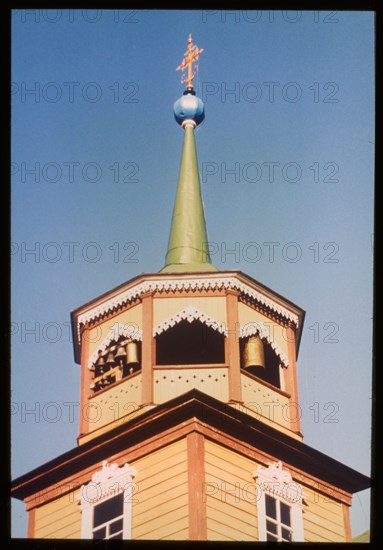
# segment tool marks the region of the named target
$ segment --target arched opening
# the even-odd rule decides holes
[[[245,366],[245,347],[248,341],[248,338],[244,339],[241,339],[240,344],[241,369],[252,374],[258,378],[267,382],[278,388],[281,388],[280,373],[280,368],[281,360],[267,341],[262,340],[264,357],[264,366]]]
[[[202,364],[221,364],[225,362],[224,347],[224,335],[214,330],[198,320],[189,321],[183,320],[177,324],[156,337],[156,365],[163,365]]]
[[[98,360],[92,365],[93,379],[90,387],[93,392],[97,392],[108,387],[132,374],[141,370],[141,342],[131,340],[133,339],[122,336],[117,340],[113,340],[105,350],[98,352]]]

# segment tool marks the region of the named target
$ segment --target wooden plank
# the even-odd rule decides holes
[[[236,539],[225,534],[225,535],[211,528],[208,528],[207,533],[207,540],[210,541],[235,541]]]
[[[206,540],[206,503],[203,492],[205,476],[204,462],[205,458],[204,443],[204,437],[200,434],[196,432],[192,432],[187,437],[188,460],[187,464],[188,470],[189,522],[189,540]]]
[[[339,535],[343,537],[345,534],[343,520],[341,524],[336,523],[329,518],[327,519],[319,517],[314,514],[309,514],[305,513],[303,514],[304,524],[306,525],[311,529],[320,529],[324,528],[327,532],[331,532],[335,534]]]
[[[350,513],[349,506],[342,504],[343,516],[344,522],[344,526],[346,542],[352,542],[352,536],[350,520]]]
[[[74,509],[73,507],[65,507],[61,512],[59,511],[49,514],[44,514],[40,516],[37,522],[37,527],[39,530],[47,527],[51,525],[57,525],[58,522],[63,523],[66,521],[73,521],[76,517],[77,513],[81,518],[81,512],[79,507],[75,507],[78,509]]]
[[[141,370],[142,374],[142,391],[141,402],[140,404],[145,405],[153,403],[153,369],[152,367],[155,362],[155,358],[153,356],[153,336],[152,332],[153,328],[153,293],[148,293],[142,296],[142,302],[143,306],[142,315],[143,322],[142,323],[142,366]]]
[[[187,461],[186,452],[182,452],[174,456],[175,457],[170,456],[166,457],[163,462],[153,463],[143,468],[138,464],[134,464],[138,472],[136,477],[136,481],[144,480],[146,481],[151,479],[161,473],[165,473],[170,470],[177,467],[178,469],[182,465],[184,465],[185,472],[187,468]]]
[[[233,455],[235,458],[235,463],[242,466],[240,467],[245,470],[250,470],[256,468],[259,463],[254,458],[250,458],[241,454],[237,453],[236,451],[229,448],[225,447],[220,444],[207,439],[206,438],[205,445],[207,456],[210,454],[219,459],[226,460],[231,463]]]
[[[147,494],[152,493],[158,490],[159,486],[169,486],[169,481],[173,481],[173,486],[179,483],[187,480],[187,466],[186,462],[175,465],[175,466],[164,471],[161,471],[149,478],[142,479],[138,478],[136,495],[147,498]]]
[[[242,500],[239,502],[234,504],[230,502],[225,501],[220,498],[216,498],[214,494],[214,496],[207,496],[207,506],[218,511],[221,511],[231,518],[236,521],[239,520],[251,525],[257,524],[257,509],[255,501],[252,503]]]
[[[150,502],[150,508],[148,508],[148,504],[146,501],[142,507],[142,511],[138,511],[133,514],[133,521],[135,526],[140,525],[152,519],[154,512],[157,518],[158,518],[172,512],[174,510],[188,505],[188,494],[185,492],[176,497],[171,496],[169,500],[156,502]]]
[[[158,483],[152,484],[145,489],[141,490],[139,486],[139,491],[137,494],[137,499],[148,500],[155,497],[158,492],[168,491],[174,487],[183,484],[187,485],[187,473],[186,471],[174,476],[166,479]]]
[[[309,525],[304,524],[304,532],[305,542],[345,542],[345,538],[339,535],[334,533],[330,533],[325,529],[319,529],[313,528]]]
[[[80,537],[81,533],[81,516],[77,520],[74,516],[71,520],[67,520],[65,523],[61,524],[57,522],[47,527],[40,530],[36,531],[35,538],[66,538],[66,534],[71,534],[77,531],[78,535],[76,536]]]
[[[35,532],[35,509],[33,509],[28,512],[28,521],[27,534],[27,538],[34,538]]]
[[[177,498],[181,496],[186,496],[188,491],[187,488],[186,475],[184,480],[183,480],[178,484],[167,490],[166,497],[162,494],[157,492],[154,496],[151,497],[150,503],[153,508],[160,506]],[[133,517],[138,516],[143,513],[147,510],[147,498],[142,498],[137,496],[139,502],[134,503],[133,510]]]
[[[214,529],[218,533],[226,537],[230,537],[232,540],[239,541],[254,541],[259,539],[253,535],[246,533],[244,533],[239,530],[235,529],[232,525],[228,525],[227,523],[223,523],[212,518],[208,516],[208,529]]]
[[[240,363],[238,329],[239,325],[238,318],[238,291],[227,290],[226,305],[226,309],[228,332],[227,339],[228,343],[225,349],[227,356],[225,357],[225,361],[229,366],[229,400],[239,402],[242,400],[241,387]]]
[[[256,508],[254,505],[253,513],[249,514],[243,513],[241,518],[237,517],[230,513],[232,507],[225,503],[220,502],[220,506],[217,507],[213,506],[208,501],[207,510],[207,516],[209,520],[212,519],[226,525],[235,525],[236,529],[251,536],[256,537],[257,533],[256,524]]]
[[[142,539],[159,540],[165,538],[167,538],[173,534],[188,527],[188,507],[186,506],[174,512],[169,518],[169,521],[164,523],[159,523],[155,518],[154,520],[136,528],[134,532],[134,537],[137,539]]]

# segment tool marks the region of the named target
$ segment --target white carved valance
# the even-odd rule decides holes
[[[175,292],[185,290],[189,291],[200,290],[236,290],[275,312],[294,324],[299,327],[299,320],[298,316],[287,309],[274,300],[266,296],[261,292],[244,283],[233,276],[226,277],[218,277],[187,279],[162,279],[155,280],[151,279],[138,284],[122,292],[99,305],[94,307],[78,316],[78,324],[77,328],[78,334],[78,341],[80,344],[80,329],[81,325],[95,320],[107,313],[123,306],[138,298],[139,296],[148,292]]]
[[[190,323],[197,320],[210,327],[218,332],[227,336],[227,327],[225,323],[221,323],[212,318],[199,310],[193,306],[188,306],[181,311],[163,321],[153,328],[153,335],[154,337],[158,335],[179,323],[181,320],[186,320]]]

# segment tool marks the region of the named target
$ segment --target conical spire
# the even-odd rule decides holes
[[[194,129],[204,118],[204,106],[202,101],[196,97],[192,84],[195,73],[192,65],[198,58],[201,51],[192,42],[191,36],[189,36],[188,47],[184,60],[177,69],[187,70],[187,78],[183,77],[182,82],[186,82],[187,86],[183,95],[174,105],[174,112],[177,122],[183,127],[185,132],[177,190],[174,206],[165,265],[161,272],[192,272],[219,271],[211,263],[208,251],[208,242],[201,191],[194,133]]]

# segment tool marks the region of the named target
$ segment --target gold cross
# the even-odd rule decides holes
[[[184,71],[187,67],[187,75],[183,74],[181,79],[181,83],[187,83],[186,90],[193,90],[192,82],[197,71],[197,66],[193,72],[193,62],[196,62],[203,51],[203,47],[201,50],[195,45],[193,43],[191,34],[189,34],[188,43],[188,48],[184,55],[185,56],[182,62],[176,69]]]

